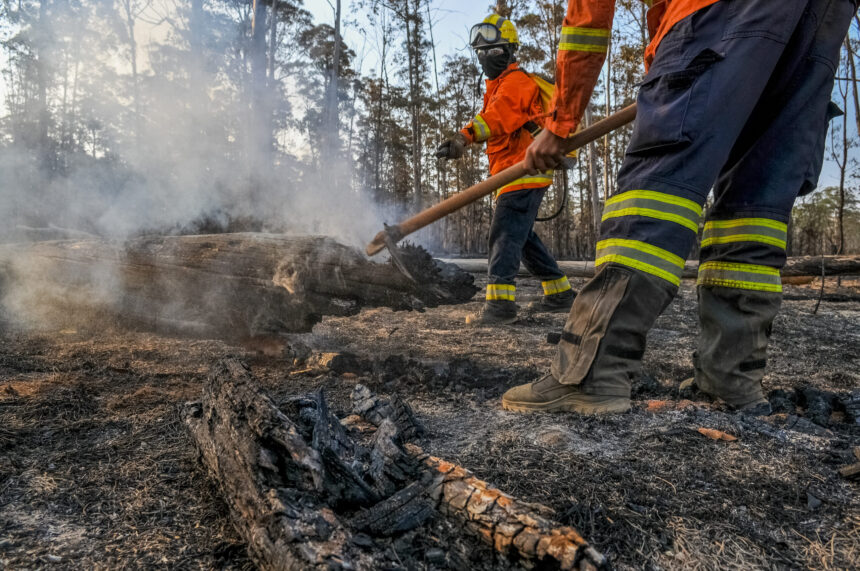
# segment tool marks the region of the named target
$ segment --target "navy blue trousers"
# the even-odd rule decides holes
[[[606,202],[597,254],[598,264],[614,262],[657,276],[676,285],[704,219],[699,284],[772,292],[781,291],[779,269],[784,265],[787,223],[796,197],[814,190],[821,170],[828,122],[838,111],[830,101],[841,46],[856,8],[855,0],[722,0],[679,22],[663,40],[636,99],[639,109],[630,144],[618,176],[618,191]],[[704,201],[713,188],[713,208],[703,214]]]
[[[505,193],[499,196],[496,203],[491,224],[489,238],[488,284],[514,284],[521,261],[530,273],[544,281],[558,280],[565,277],[554,259],[533,229],[546,188],[521,190]]]
[[[554,377],[565,384],[581,384],[587,393],[627,397],[645,350],[646,334],[677,291],[687,256],[702,229],[698,284],[700,336],[695,362],[695,383],[703,390],[738,408],[761,401],[769,333],[781,301],[780,268],[785,264],[788,216],[797,197],[814,189],[821,170],[828,123],[836,111],[830,101],[841,45],[857,7],[854,0],[720,0],[677,23],[663,40],[637,97],[638,111],[631,140],[618,176],[618,191],[605,203],[596,263],[602,269],[578,292],[551,370]],[[711,189],[715,198],[708,213],[702,211]]]

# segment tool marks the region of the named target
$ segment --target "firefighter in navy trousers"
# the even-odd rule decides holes
[[[647,19],[652,40],[646,51],[647,74],[637,96],[638,112],[629,146],[617,178],[617,190],[605,203],[596,256],[597,274],[578,293],[549,373],[536,382],[513,388],[503,396],[503,407],[514,411],[554,410],[593,414],[619,412],[629,409],[631,381],[640,368],[647,332],[678,291],[685,260],[703,229],[697,286],[700,335],[694,359],[696,387],[736,409],[753,414],[771,413],[761,385],[772,324],[781,304],[780,270],[786,260],[787,223],[796,198],[814,190],[821,172],[828,121],[840,112],[830,101],[841,47],[858,4],[853,0],[665,0],[652,3]],[[560,47],[553,115],[526,155],[527,166],[538,172],[560,163],[564,138],[577,128],[605,58],[615,7],[615,0],[569,0]],[[703,214],[703,204],[713,190],[713,207]]]

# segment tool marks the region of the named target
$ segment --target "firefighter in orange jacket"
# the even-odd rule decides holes
[[[518,41],[516,29],[509,20],[494,14],[472,28],[470,42],[487,77],[483,108],[477,116],[452,139],[443,143],[436,152],[437,158],[456,159],[461,158],[467,145],[486,142],[491,174],[495,174],[522,160],[543,122],[540,89],[534,80],[520,69],[515,57]],[[552,181],[552,170],[518,179],[497,191],[489,239],[488,283],[485,304],[479,315],[471,318],[471,324],[488,325],[511,323],[517,319],[515,280],[521,261],[530,272],[542,280],[544,295],[541,301],[529,306],[539,311],[568,312],[575,296],[568,280],[533,229],[542,198]]]
[[[676,294],[687,257],[704,221],[698,276],[699,343],[694,358],[694,385],[736,410],[757,416],[771,413],[762,388],[769,337],[781,300],[780,270],[786,259],[787,222],[795,199],[815,189],[821,169],[828,122],[839,110],[830,102],[841,46],[857,7],[858,0],[663,0],[654,3],[647,17],[652,40],[645,53],[648,71],[637,97],[638,113],[629,145],[617,178],[617,191],[605,203],[596,257],[597,275],[583,287],[571,311],[550,372],[537,382],[515,387],[502,396],[503,407],[519,411],[571,411],[587,414],[619,412],[630,408],[631,379],[639,372],[648,330]],[[554,167],[562,157],[564,139],[575,130],[591,95],[606,54],[615,7],[615,0],[569,0],[560,46],[553,117],[527,154],[526,167],[539,170]],[[713,188],[714,204],[703,218],[703,204]]]

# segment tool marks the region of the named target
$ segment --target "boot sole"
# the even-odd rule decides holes
[[[570,412],[587,415],[593,415],[610,414],[627,412],[632,407],[629,398],[595,395],[575,394],[577,395],[567,395],[553,401],[540,403],[512,401],[502,398],[502,409],[514,412]]]

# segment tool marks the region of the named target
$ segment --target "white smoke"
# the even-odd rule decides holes
[[[19,228],[66,228],[111,238],[124,238],[143,232],[188,232],[238,221],[279,232],[324,233],[356,246],[370,239],[380,227],[381,218],[372,201],[353,187],[350,161],[344,155],[337,163],[318,166],[306,158],[314,140],[296,140],[297,127],[286,124],[299,113],[286,107],[295,86],[285,81],[277,93],[270,93],[272,112],[259,126],[252,119],[257,102],[252,100],[249,73],[236,70],[247,62],[248,54],[230,55],[230,51],[248,45],[248,31],[214,12],[207,15],[207,45],[204,57],[192,56],[187,41],[165,21],[187,17],[186,8],[166,3],[135,3],[141,11],[136,26],[138,78],[136,89],[132,84],[129,49],[121,11],[97,11],[103,22],[85,22],[82,14],[56,12],[50,20],[51,45],[38,51],[52,77],[48,95],[53,149],[45,149],[33,144],[37,120],[18,109],[9,112],[0,130],[13,133],[14,144],[0,140],[0,240],[27,238]],[[254,145],[261,129],[277,135],[291,134],[294,147],[274,153]],[[1,93],[13,99],[26,88],[4,73]],[[309,69],[301,82],[320,80]],[[319,101],[306,101],[302,107],[319,106]],[[47,151],[62,162],[38,155]]]
[[[315,142],[297,140],[293,149],[262,150],[252,142],[260,137],[249,118],[254,109],[240,80],[249,76],[235,70],[245,56],[225,56],[237,41],[235,24],[213,13],[210,24],[224,28],[220,36],[213,33],[205,61],[193,58],[172,32],[140,22],[135,29],[139,43],[137,101],[141,112],[136,115],[127,49],[122,43],[121,22],[83,23],[80,19],[56,17],[50,30],[57,42],[53,51],[41,51],[54,80],[48,91],[51,149],[33,143],[37,120],[9,106],[0,108],[0,131],[13,136],[0,139],[0,243],[93,236],[118,242],[141,235],[246,230],[294,234],[323,234],[360,249],[382,228],[383,215],[370,197],[354,187],[351,162],[345,156],[334,164],[318,166],[305,150]],[[9,259],[12,246],[0,246],[8,252],[2,260],[16,280],[2,284],[5,312],[28,325],[52,320],[58,306],[80,302],[75,293],[49,286],[41,263],[23,258]],[[82,276],[81,282],[103,284],[90,295],[110,302],[116,297],[117,281],[110,268],[98,266],[96,275]],[[271,122],[261,126],[279,136],[297,129],[287,124],[295,112],[279,108],[290,98],[285,95],[273,102]],[[19,96],[23,85],[10,81],[0,91],[11,99]],[[67,67],[70,56],[79,58],[75,66]]]

